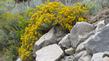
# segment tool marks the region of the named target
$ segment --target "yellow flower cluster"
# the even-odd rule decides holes
[[[43,24],[52,24],[49,26],[56,26],[58,24],[63,28],[68,30],[72,30],[71,29],[73,26],[75,22],[80,21],[86,21],[86,18],[82,15],[88,11],[86,7],[85,6],[81,4],[77,4],[73,6],[66,6],[58,2],[50,2],[46,4],[43,4],[39,6],[35,9],[38,9],[33,12],[35,12],[32,16],[30,20],[30,24],[28,24],[28,25],[25,29],[24,35],[23,33],[21,36],[21,47],[19,49],[19,54],[22,60],[23,61],[27,61],[27,59],[30,61],[31,61],[31,55],[33,48],[33,46],[36,40],[38,40],[38,39],[41,35],[41,33],[37,31],[40,30],[41,27],[43,27]]]

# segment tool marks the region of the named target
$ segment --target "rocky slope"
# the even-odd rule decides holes
[[[34,58],[35,56],[35,61],[109,61],[109,24],[108,17],[104,18],[100,19],[99,17],[99,21],[97,18],[97,22],[92,24],[85,22],[77,22],[69,33],[67,34],[60,29],[58,28],[54,28],[54,27],[40,38],[35,44],[33,54]],[[21,61],[19,57],[18,61]]]
[[[34,52],[33,51],[34,55],[36,61],[109,61],[109,27],[108,20],[102,20],[98,21],[94,24],[90,24],[86,22],[80,22],[76,23],[76,24],[72,29],[70,32],[71,33],[66,34],[57,28],[52,28],[49,32],[45,34],[35,43]]]
[[[109,9],[105,10],[91,19],[92,20],[94,20],[91,22],[96,22],[92,24],[85,22],[77,22],[69,33],[67,34],[60,29],[58,28],[53,27],[52,29],[51,29],[45,34],[37,41],[36,42],[34,46],[33,56],[35,57],[35,61],[109,61]],[[21,61],[19,57],[17,61]]]

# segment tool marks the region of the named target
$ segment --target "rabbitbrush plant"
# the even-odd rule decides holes
[[[65,29],[65,30],[69,30],[70,31],[73,26],[76,22],[84,21],[88,20],[84,17],[84,14],[88,12],[87,6],[86,8],[84,5],[83,5],[79,3],[78,3],[73,6],[66,6],[61,3],[57,2],[48,2],[50,3],[43,4],[34,9],[33,13],[31,17],[30,22],[26,28],[25,27],[25,31],[21,36],[20,43],[21,45],[19,49],[19,55],[22,60],[23,61],[32,61],[32,56],[33,46],[34,44],[39,38],[43,33],[42,31],[41,33],[41,29],[45,27],[46,26],[50,27],[48,28],[46,28],[46,30],[52,27],[57,25]]]

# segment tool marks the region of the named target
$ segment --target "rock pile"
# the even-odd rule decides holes
[[[76,23],[76,24],[72,29],[70,32],[71,33],[66,34],[57,28],[57,30],[53,28],[47,33],[42,36],[35,44],[34,51],[34,56],[37,58],[34,60],[39,61],[109,61],[109,25],[108,23],[104,23],[105,21],[103,20],[101,21],[99,21],[95,24],[90,24],[86,22],[80,22]]]

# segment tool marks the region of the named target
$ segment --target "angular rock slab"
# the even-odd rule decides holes
[[[109,56],[109,52],[101,52],[93,54],[91,61],[109,61],[109,57],[107,56]]]
[[[55,28],[53,27],[50,31],[42,36],[39,40],[35,42],[35,47],[36,45],[35,49],[37,49],[37,50],[45,46],[59,42],[58,38],[59,39],[61,39],[64,34],[65,33],[61,30],[57,28]]]
[[[79,43],[76,49],[76,52],[79,52],[85,50],[85,45],[89,40],[89,36],[90,38],[91,39],[93,35],[94,35],[96,31],[93,31],[89,33],[85,36],[87,37],[81,38],[81,39],[80,43],[81,41],[80,45]]]
[[[71,47],[71,43],[69,39],[69,35],[71,34],[68,34],[61,39],[63,40],[60,40],[60,42],[58,44],[65,49],[70,48]]]
[[[81,57],[80,57],[78,61],[91,61],[91,56],[89,55]]]
[[[75,53],[75,58],[78,59],[81,57],[83,57],[89,55],[87,51],[83,50],[85,51],[78,52],[80,53]]]
[[[90,61],[91,59],[91,54],[90,56],[86,50],[85,50],[83,51],[82,51],[78,53],[75,54],[75,57],[76,61]]]
[[[40,39],[36,41],[34,46],[33,53],[34,58],[36,56],[35,53],[35,52],[45,46],[49,46],[47,45],[58,43],[62,38],[65,34],[65,32],[61,31],[63,30],[58,27],[53,27],[53,28],[48,31],[50,32],[48,32],[41,37],[40,38]]]
[[[103,28],[102,27],[102,31],[101,29],[100,31],[95,33],[95,35],[91,36],[93,37],[89,39],[89,40],[85,45],[85,47],[89,53],[95,53],[100,52],[109,51],[109,24],[107,25]]]
[[[64,53],[60,47],[56,44],[54,44],[44,47],[41,49],[37,51],[36,52],[36,61],[55,61],[59,59],[63,54]]]
[[[85,22],[77,22],[75,26],[74,26],[70,32],[71,36],[72,36],[76,35],[74,34],[83,35],[90,32],[96,28],[96,26],[92,24]]]
[[[84,36],[88,33],[94,30],[95,30],[96,26],[95,26],[92,24],[85,22],[77,22],[75,26],[74,26],[70,32],[70,36],[71,46],[73,47],[77,47],[77,45],[81,42],[80,39],[80,38],[84,38],[82,37]]]

